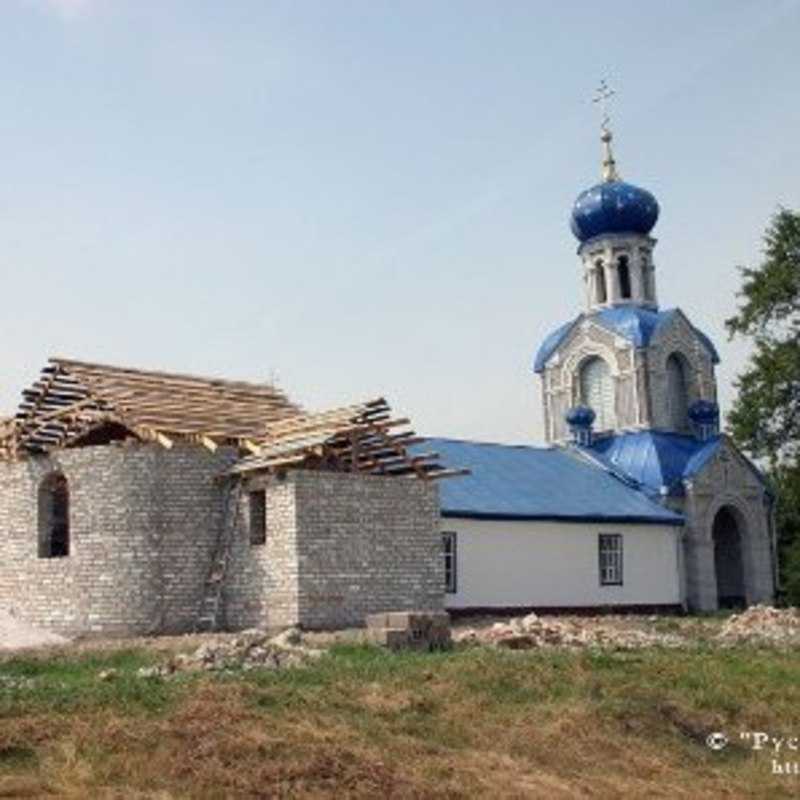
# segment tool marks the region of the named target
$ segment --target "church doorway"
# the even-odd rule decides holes
[[[742,536],[744,529],[740,515],[728,507],[724,507],[717,512],[714,519],[712,533],[714,548],[714,559],[717,588],[718,608],[738,608],[746,606],[746,599],[742,553]]]

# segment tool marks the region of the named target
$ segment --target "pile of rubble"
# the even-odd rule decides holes
[[[728,645],[743,644],[765,644],[788,647],[800,645],[800,611],[796,608],[781,609],[766,605],[755,605],[738,614],[732,616],[726,620],[716,638],[722,644]]]
[[[654,646],[675,647],[685,646],[685,640],[679,636],[619,627],[603,623],[595,618],[554,620],[542,618],[532,613],[524,617],[511,619],[508,623],[498,622],[486,628],[468,628],[454,633],[454,640],[458,642],[490,645],[511,649],[526,649],[547,647],[596,648],[627,650]]]
[[[244,631],[233,638],[204,643],[191,653],[179,653],[162,665],[141,668],[138,672],[139,677],[164,677],[178,672],[264,669],[279,669],[300,666],[321,656],[324,650],[307,647],[303,642],[301,632],[295,629],[289,629],[275,636],[259,630]]]

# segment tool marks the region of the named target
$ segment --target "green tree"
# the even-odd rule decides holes
[[[754,349],[748,365],[735,384],[738,394],[728,420],[728,429],[735,440],[755,458],[767,464],[769,476],[778,496],[776,519],[783,583],[787,599],[794,604],[800,604],[800,213],[782,208],[773,216],[764,236],[764,259],[757,268],[742,268],[743,285],[739,295],[740,303],[736,314],[725,322],[729,333],[752,339]]]

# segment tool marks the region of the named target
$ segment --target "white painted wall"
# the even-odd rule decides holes
[[[615,604],[677,604],[682,602],[678,544],[682,529],[675,526],[534,521],[500,521],[453,518],[442,518],[442,531],[455,531],[457,535],[457,593],[445,595],[446,608],[533,606],[585,606]],[[623,586],[601,586],[599,581],[598,538],[599,533],[619,533],[623,535]]]

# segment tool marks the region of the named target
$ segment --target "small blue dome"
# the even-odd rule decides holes
[[[614,180],[601,183],[581,193],[574,204],[571,217],[571,228],[574,235],[582,242],[606,233],[628,233],[649,234],[657,221],[659,213],[659,207],[655,198],[649,191],[622,181]]]
[[[719,423],[719,408],[716,402],[701,399],[692,403],[688,410],[688,415],[691,421],[697,424],[713,425]]]
[[[565,419],[569,427],[590,428],[594,422],[596,416],[594,410],[587,406],[579,405],[569,409],[565,415]]]

